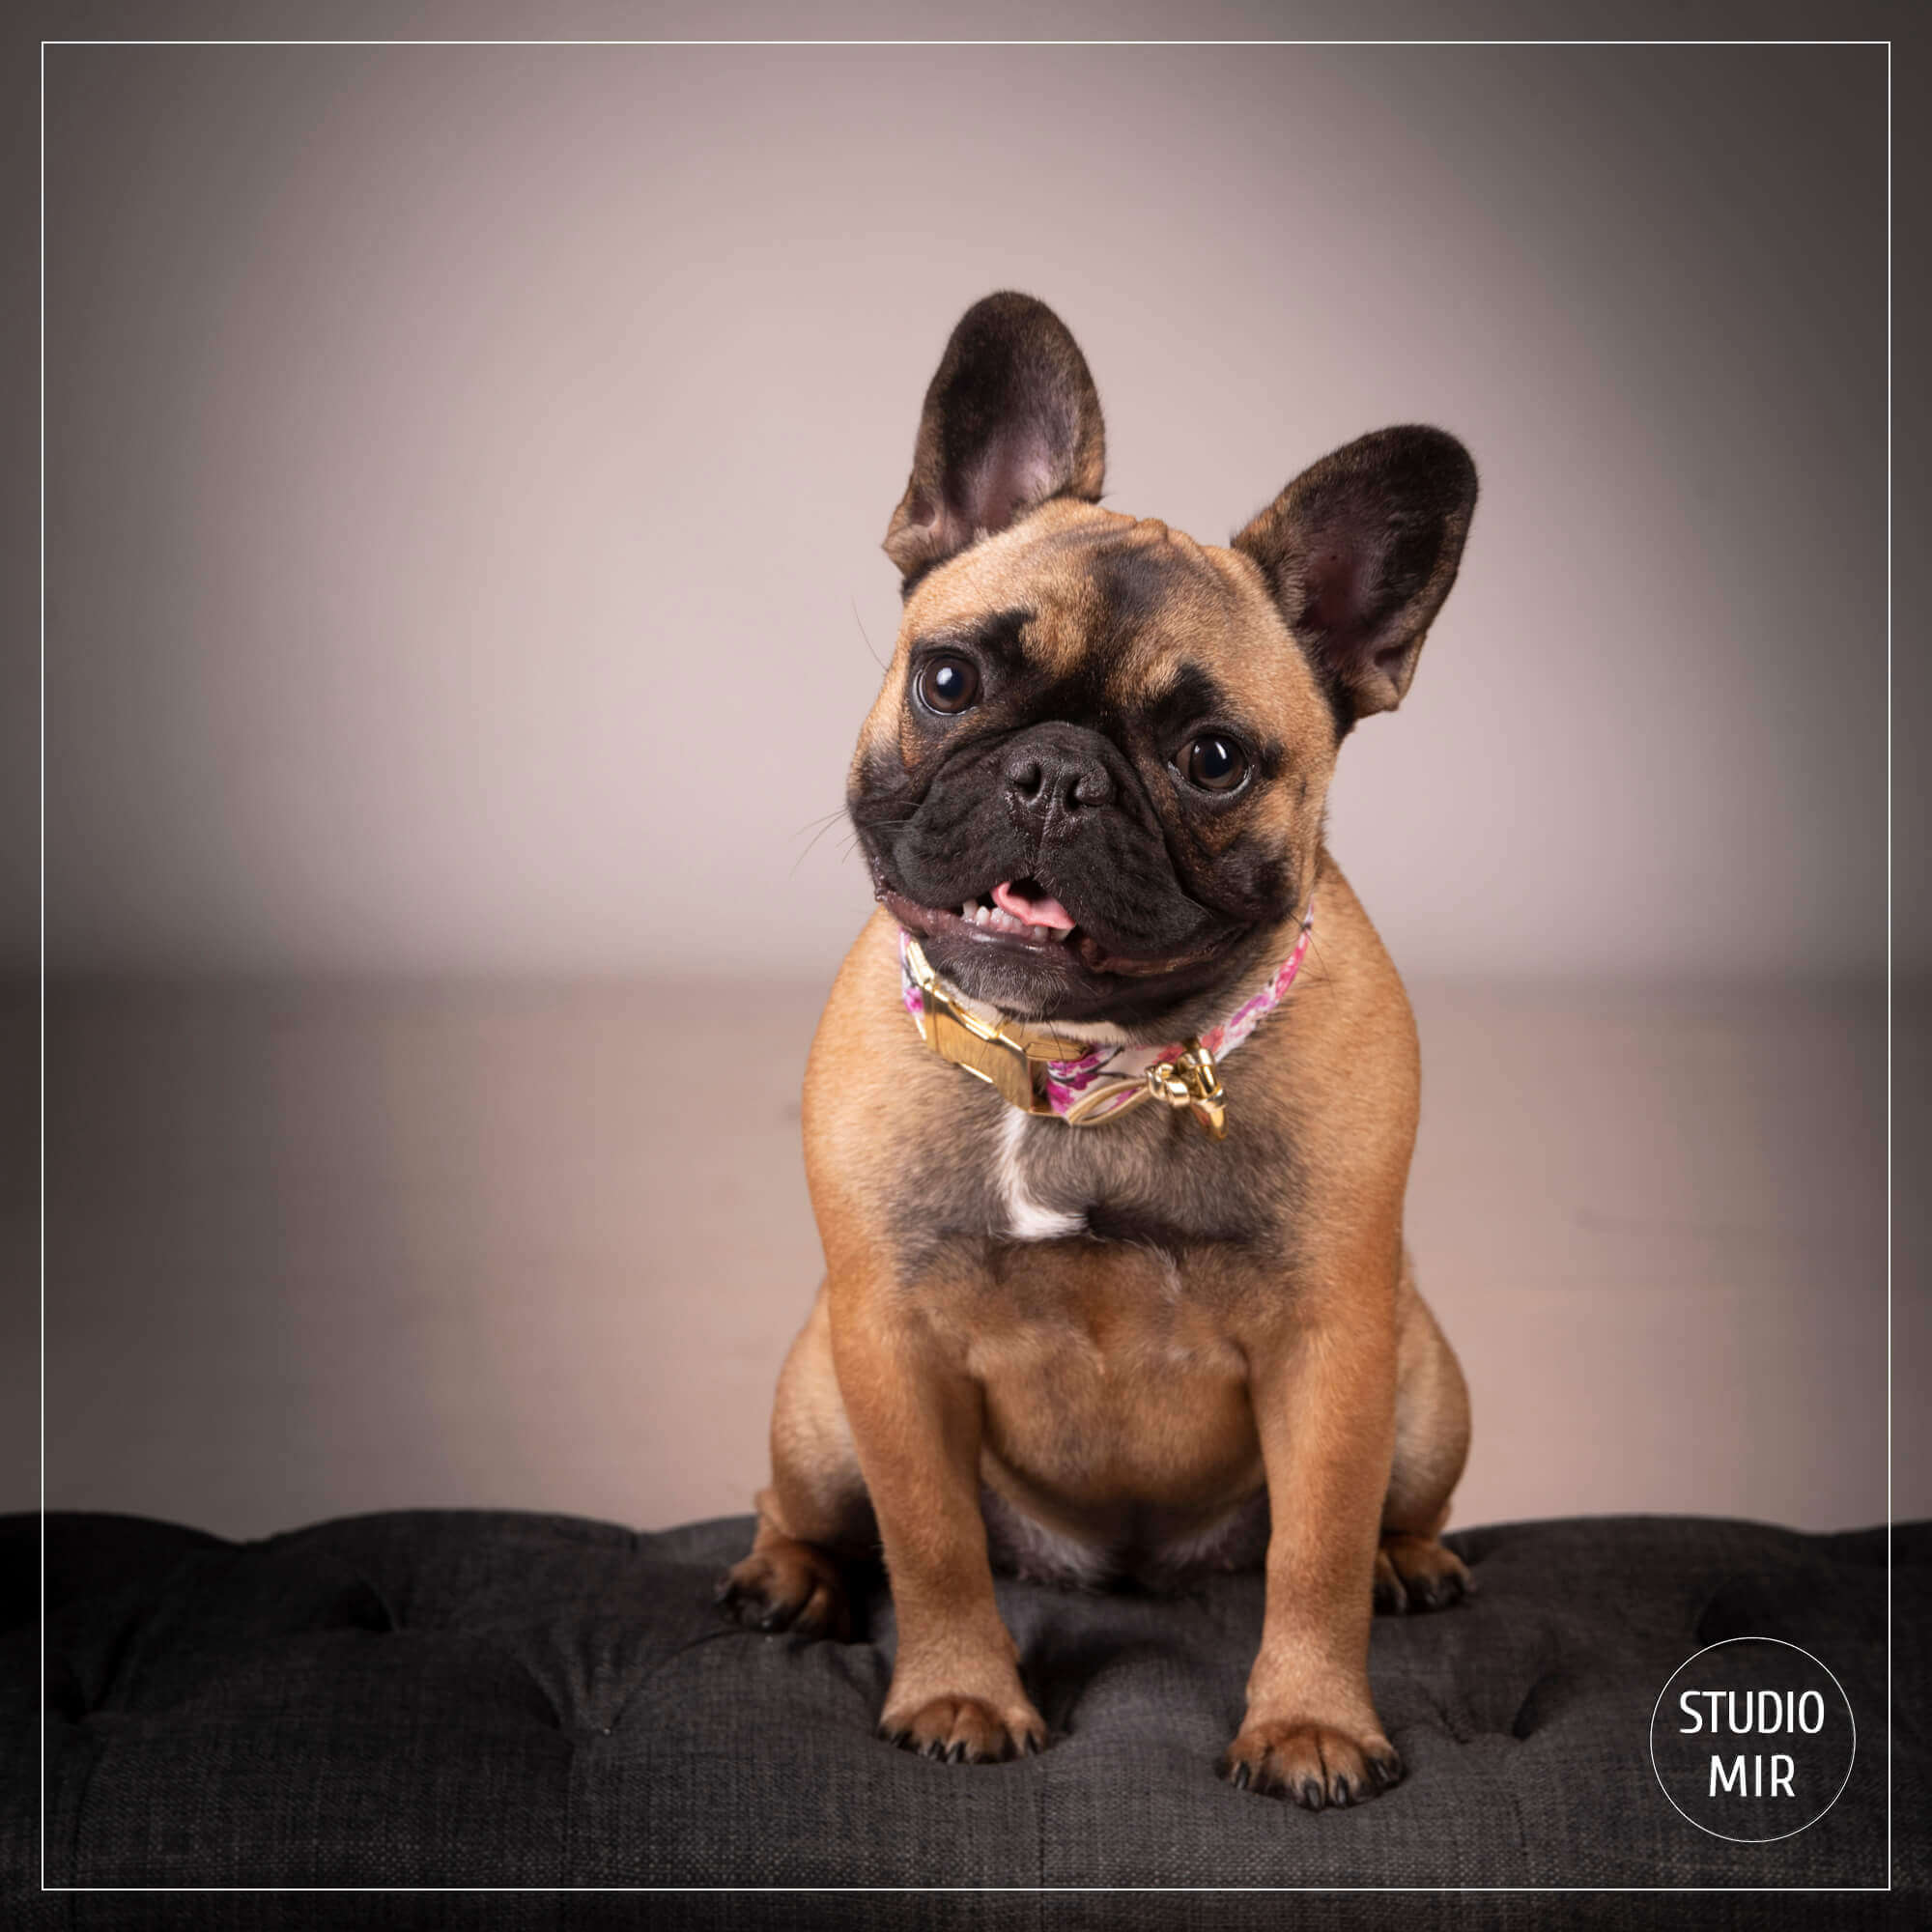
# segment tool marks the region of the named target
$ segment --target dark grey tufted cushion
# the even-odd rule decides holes
[[[749,1544],[749,1519],[642,1535],[585,1520],[502,1514],[417,1513],[347,1520],[244,1546],[132,1518],[49,1518],[48,1861],[53,1880],[82,1885],[959,1886],[1883,1886],[1886,1875],[1886,1578],[1883,1530],[1816,1538],[1751,1523],[1668,1518],[1559,1521],[1475,1529],[1451,1538],[1482,1583],[1475,1604],[1436,1615],[1377,1620],[1372,1669],[1380,1710],[1411,1771],[1401,1789],[1365,1808],[1313,1815],[1221,1785],[1213,1762],[1236,1726],[1263,1607],[1260,1577],[1223,1577],[1172,1601],[1002,1583],[1001,1600],[1056,1744],[1040,1758],[1000,1767],[944,1767],[896,1751],[871,1735],[893,1654],[890,1601],[874,1596],[867,1642],[812,1645],[726,1627],[710,1603],[716,1574]],[[1733,1846],[1684,1824],[1654,1784],[1645,1745],[1653,1699],[1699,1644],[1745,1634],[1785,1637],[1817,1652],[1842,1679],[1860,1723],[1860,1756],[1846,1795],[1820,1824],[1777,1845]],[[36,1519],[1,1521],[9,1701],[0,1745],[0,1878],[37,1881]],[[1056,1924],[1285,1922],[1284,1909],[1391,1923],[1389,1897],[1241,1901],[1119,1895],[1103,1903],[1008,1895],[871,1902],[893,1923]],[[1898,1529],[1895,1878],[1923,1890],[1929,1874],[1924,1603],[1932,1525]],[[202,1897],[195,1923],[468,1923],[487,1904],[494,1923],[585,1924],[630,1901],[357,1899],[352,1918],[300,1918],[327,1902]],[[33,1901],[24,1923],[164,1924],[161,1900],[127,1893]],[[812,1922],[806,1902],[656,1899],[648,1922]],[[1698,1923],[1772,1923],[1776,1898],[1704,1898]],[[1841,1903],[1813,1896],[1793,1923],[1831,1923]],[[1465,1923],[1501,1922],[1503,1900],[1474,1898]],[[1448,1908],[1417,1896],[1398,1916],[1412,1924]],[[1590,1901],[1571,1896],[1559,1922],[1583,1922]]]

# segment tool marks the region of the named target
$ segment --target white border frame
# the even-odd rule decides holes
[[[52,46],[378,46],[521,48],[1031,48],[1035,46],[1098,46],[1102,48],[1259,48],[1264,45],[1313,48],[1522,48],[1540,46],[1880,46],[1886,50],[1886,1882],[1880,1886],[50,1886],[46,1880],[46,1710],[41,1711],[41,1893],[776,1893],[784,1897],[855,1893],[1889,1893],[1893,1888],[1891,1815],[1891,1294],[1893,1179],[1891,1173],[1891,942],[1894,938],[1891,900],[1891,258],[1893,254],[1891,43],[1889,39],[1402,39],[1352,41],[1090,39],[753,39],[747,42],[701,39],[52,39],[41,42],[41,1656],[46,1659],[46,50]]]

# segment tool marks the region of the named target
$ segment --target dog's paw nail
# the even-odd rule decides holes
[[[1025,1756],[1035,1756],[1039,1754],[1043,1748],[1042,1741],[1031,1731],[1025,1735],[1023,1747]]]
[[[1245,1760],[1234,1767],[1231,1781],[1236,1789],[1246,1790],[1250,1787],[1252,1775],[1250,1766]]]
[[[945,1753],[945,1761],[950,1764],[956,1764],[964,1760],[967,1750],[967,1746],[965,1740],[957,1740]]]
[[[1323,1789],[1319,1779],[1308,1777],[1303,1780],[1299,1793],[1299,1802],[1309,1809],[1318,1811],[1323,1808],[1326,1801]]]

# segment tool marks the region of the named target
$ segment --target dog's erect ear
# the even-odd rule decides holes
[[[1455,580],[1477,492],[1476,470],[1466,450],[1454,437],[1431,427],[1402,426],[1375,432],[1331,453],[1297,477],[1232,541],[1262,568],[1288,624],[1324,684],[1344,732],[1360,716],[1394,708],[1406,694],[1426,634]]]
[[[1084,356],[1063,323],[1046,305],[1026,295],[999,292],[974,304],[955,327],[924,400],[908,486],[892,518],[883,547],[908,582],[982,535],[999,531],[1038,504],[1062,494],[1095,502],[1104,483],[1104,435],[1098,398]]]

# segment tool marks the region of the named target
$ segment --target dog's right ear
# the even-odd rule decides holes
[[[1066,327],[1046,305],[1026,295],[1008,292],[988,296],[970,308],[955,327],[925,397],[908,484],[882,545],[910,586],[919,577],[981,536],[1002,530],[1038,504],[1061,495],[1097,502],[1104,480],[1104,432],[1098,397],[1084,356]]]

